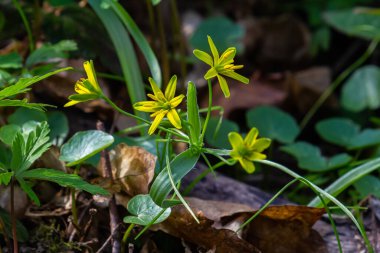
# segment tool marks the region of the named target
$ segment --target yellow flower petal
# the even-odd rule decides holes
[[[250,161],[246,159],[242,158],[243,159],[239,159],[239,161],[244,170],[250,174],[254,172],[255,171],[255,167],[252,161]]]
[[[226,98],[230,97],[230,93],[228,85],[225,79],[225,78],[220,75],[217,75],[218,81],[223,93]]]
[[[70,101],[63,106],[66,107],[72,106],[76,104],[81,102],[82,101],[78,101],[72,100]]]
[[[151,85],[153,92],[155,96],[158,100],[162,98],[163,97],[164,97],[163,93],[162,92],[159,88],[155,81],[150,76],[149,79],[148,79]]]
[[[152,94],[147,94],[148,97],[156,101],[158,101],[158,98]]]
[[[256,152],[251,152],[249,155],[245,156],[245,158],[251,161],[258,160],[262,160],[266,159],[266,156],[267,155],[263,154]]]
[[[267,138],[259,138],[261,139],[257,139],[253,146],[254,150],[257,152],[261,152],[268,148],[270,146],[271,142],[271,140]]]
[[[229,48],[222,54],[218,63],[219,65],[223,65],[226,64],[231,61],[235,57],[236,53],[236,49],[235,47],[231,47]]]
[[[233,71],[229,70],[227,71],[222,71],[221,74],[236,80],[242,82],[242,83],[247,84],[249,83],[249,79]]]
[[[228,134],[228,138],[231,145],[234,151],[238,150],[239,149],[242,144],[243,146],[243,140],[241,136],[241,135],[236,132],[231,132]]]
[[[88,61],[85,61],[83,65],[88,78],[88,79],[96,91],[100,91],[100,88],[97,81],[96,77],[96,73],[94,69],[92,60]]]
[[[174,127],[180,129],[182,128],[181,124],[181,120],[176,110],[175,109],[171,109],[167,114],[167,117],[168,119]]]
[[[218,73],[217,70],[213,67],[209,69],[204,76],[205,79],[207,80],[212,78],[216,76],[217,76]]]
[[[153,101],[142,101],[134,104],[134,109],[145,112],[155,112],[160,109],[160,107],[157,102]]]
[[[176,89],[177,81],[177,76],[175,75],[173,75],[170,80],[165,90],[165,96],[167,100],[170,100],[174,97]]]
[[[157,128],[164,117],[166,113],[166,111],[164,111],[158,114],[157,115],[153,121],[151,126],[148,131],[148,134],[151,135],[154,133]]]
[[[208,42],[214,59],[214,66],[217,65],[217,64],[219,60],[219,54],[215,45],[211,37],[210,36],[206,36],[208,37]]]
[[[174,108],[178,106],[182,101],[185,96],[182,94],[170,100],[170,104],[172,108]]]
[[[257,128],[251,128],[251,129],[247,135],[246,136],[244,140],[244,144],[245,142],[248,146],[252,147],[254,144],[259,133]]]
[[[203,51],[197,49],[196,48],[193,52],[194,55],[200,60],[211,66],[213,66],[214,65],[213,60],[213,59],[210,55]]]
[[[91,94],[91,91],[87,88],[85,87],[84,83],[85,79],[81,79],[77,81],[74,87],[75,92],[79,94]]]

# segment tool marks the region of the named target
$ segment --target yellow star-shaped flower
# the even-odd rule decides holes
[[[225,97],[229,97],[230,93],[228,85],[225,78],[222,76],[226,76],[239,81],[245,84],[249,84],[249,79],[235,72],[235,70],[243,68],[243,65],[234,65],[234,58],[236,54],[236,48],[232,47],[228,48],[220,57],[217,49],[215,45],[210,36],[208,36],[208,41],[212,54],[212,56],[205,52],[197,49],[196,48],[193,52],[196,57],[207,64],[211,66],[211,67],[204,76],[206,80],[210,79],[216,76],[218,78],[219,84]]]
[[[267,138],[262,138],[256,139],[259,133],[257,128],[252,128],[244,139],[244,141],[239,133],[235,132],[229,133],[228,137],[232,147],[233,148],[230,155],[234,160],[238,161],[245,170],[249,173],[254,173],[255,167],[252,161],[266,159],[266,155],[261,153],[270,146],[271,140]]]
[[[78,103],[100,98],[103,94],[98,83],[92,60],[83,63],[84,68],[88,79],[82,78],[76,82],[74,90],[78,94],[74,94],[68,97],[70,101],[63,106],[66,107],[74,105]]]
[[[177,79],[176,75],[173,75],[168,84],[165,90],[165,94],[160,90],[155,82],[152,78],[148,78],[150,83],[154,94],[148,94],[149,99],[150,97],[154,101],[144,101],[138,102],[134,104],[134,108],[139,111],[148,112],[152,113],[150,117],[155,117],[148,131],[149,135],[153,134],[157,128],[164,117],[166,116],[173,126],[179,129],[182,129],[181,120],[175,108],[180,104],[185,96],[181,94],[175,98],[175,93],[176,89]]]

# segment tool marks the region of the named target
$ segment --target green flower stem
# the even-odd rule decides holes
[[[122,239],[121,252],[121,253],[125,253],[125,250],[126,244],[131,232],[135,225],[134,223],[131,223],[125,232]]]
[[[167,210],[167,208],[163,208],[153,219],[148,225],[143,228],[140,232],[134,239],[136,240],[147,230],[155,223],[157,219],[159,219],[162,214]]]
[[[303,129],[304,129],[311,119],[319,109],[325,102],[335,90],[351,73],[366,61],[372,54],[376,48],[378,44],[380,39],[373,39],[367,49],[359,59],[358,59],[340,74],[334,81],[323,93],[313,105],[309,110],[302,120],[300,124],[301,131]]]
[[[28,20],[25,15],[25,14],[21,7],[20,2],[19,4],[18,0],[12,0],[12,1],[20,16],[22,20],[24,25],[27,32],[28,40],[29,44],[29,48],[30,52],[33,52],[34,50],[34,42],[32,33]]]
[[[124,115],[135,119],[142,122],[146,123],[150,125],[152,124],[151,122],[133,114],[129,113],[125,111],[120,108],[107,97],[103,95],[100,97],[103,99],[116,110],[120,113]],[[158,126],[158,130],[159,129],[163,131],[174,135],[184,140],[188,143],[189,139],[186,134],[178,130],[179,131],[174,131],[169,129],[163,128],[165,127]]]
[[[263,211],[277,198],[289,187],[293,184],[299,180],[297,179],[295,179],[293,180],[287,184],[282,188],[264,205],[257,211],[246,221],[236,230],[236,234],[237,233],[243,229],[246,226],[254,219]]]
[[[349,217],[358,229],[365,242],[366,246],[370,253],[374,253],[373,249],[367,236],[366,232],[361,226],[351,212],[347,208],[347,207],[334,197],[326,191],[325,191],[305,178],[292,171],[292,170],[284,166],[274,162],[267,160],[258,160],[254,161],[256,162],[270,166],[276,168],[293,177],[297,179],[310,186],[311,188],[319,193],[325,198],[339,206],[342,211]]]
[[[224,161],[222,161],[209,168],[206,170],[205,170],[200,174],[184,189],[183,194],[184,196],[188,195],[199,182],[211,172],[214,171],[219,168],[226,164]]]
[[[204,136],[207,129],[207,126],[211,115],[212,103],[213,94],[212,93],[212,86],[211,81],[209,78],[207,81],[208,83],[209,97],[207,113],[205,121],[203,127],[200,140],[201,140],[201,143],[203,143]]]
[[[11,183],[10,188],[11,186],[11,200],[10,198],[11,206],[11,218],[12,228],[13,246],[13,252],[15,253],[19,253],[18,248],[17,229],[16,218],[14,204],[15,199],[14,196],[15,178],[16,177],[12,176]]]
[[[76,192],[75,188],[71,188],[71,192],[72,206],[72,212],[73,222],[76,227],[78,226],[78,215],[76,203],[76,198],[75,194]],[[75,168],[74,170],[74,174],[77,175],[79,172],[80,166],[82,165],[78,164]]]

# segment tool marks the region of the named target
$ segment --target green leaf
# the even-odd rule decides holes
[[[147,194],[148,195],[137,195],[132,198],[128,203],[127,209],[133,216],[127,216],[122,220],[126,223],[131,223],[140,225],[145,226],[151,223],[154,217],[158,215],[162,212],[160,216],[153,224],[161,223],[163,221],[168,218],[171,212],[170,208],[165,209],[155,204],[151,197]]]
[[[364,198],[370,195],[374,195],[375,197],[380,198],[380,179],[374,176],[370,175],[366,175],[354,183],[354,186],[359,193],[361,198]]]
[[[0,185],[8,185],[13,175],[13,172],[4,172],[0,173]]]
[[[63,161],[67,162],[67,166],[74,166],[81,163],[92,156],[110,146],[114,142],[114,138],[111,135],[99,130],[90,130],[88,131],[78,132],[66,143],[61,147],[61,154],[59,159]]]
[[[210,48],[207,39],[207,35],[211,36],[216,46],[220,51],[225,51],[228,47],[235,46],[238,52],[243,50],[242,38],[243,39],[245,32],[243,28],[240,24],[234,22],[228,18],[222,16],[220,17],[213,17],[203,20],[199,25],[195,31],[190,39],[190,43],[192,47],[206,52],[210,52]]]
[[[353,158],[346,154],[340,154],[328,159],[322,156],[321,152],[319,148],[310,144],[306,142],[297,142],[280,148],[281,150],[291,155],[297,159],[298,167],[312,172],[322,172],[338,168],[343,166],[350,162]]]
[[[19,174],[28,169],[33,163],[36,160],[46,151],[47,151],[51,144],[48,136],[50,131],[47,122],[43,122],[38,124],[37,124],[35,129],[27,133],[24,132],[24,131],[16,133],[16,135],[12,144],[12,152],[11,169],[15,172],[16,178]]]
[[[89,0],[89,3],[103,23],[114,45],[122,70],[132,105],[133,104],[139,101],[145,101],[146,97],[144,88],[144,84],[142,80],[141,73],[137,59],[137,57],[130,39],[128,33],[117,15],[112,9],[103,9],[99,0]],[[135,114],[147,120],[150,120],[148,114],[135,110]],[[141,132],[146,133],[146,129]]]
[[[370,11],[375,9],[368,8],[354,8],[352,9],[346,10],[332,11],[324,13],[324,18],[327,23],[335,28],[340,31],[346,34],[363,38],[371,40],[380,37],[380,15],[379,15]]]
[[[26,108],[18,108],[13,114],[8,117],[8,122],[16,125],[21,126],[27,122],[30,121],[42,122],[48,120],[46,113]]]
[[[32,109],[40,111],[44,111],[45,109],[45,107],[54,107],[54,106],[46,104],[38,103],[28,103],[28,99],[18,100],[2,99],[4,100],[0,100],[0,106],[5,107],[10,107],[8,106],[17,107],[22,107],[30,109]]]
[[[16,84],[9,86],[5,88],[0,91],[0,100],[29,91],[30,90],[29,86],[33,85],[33,84],[38,82],[51,76],[64,71],[72,69],[71,67],[66,67],[68,68],[62,68],[48,73],[41,76],[36,76],[29,78],[22,78],[18,80]]]
[[[99,186],[90,184],[85,181],[79,176],[75,174],[68,174],[62,171],[51,169],[37,168],[39,169],[34,169],[23,172],[21,176],[25,179],[30,179],[43,180],[53,182],[58,184],[64,187],[70,187],[74,188],[88,192],[92,194],[109,195],[109,193],[105,190]]]
[[[68,56],[67,52],[77,50],[77,45],[75,41],[69,40],[64,40],[52,45],[48,44],[45,44],[31,53],[27,59],[26,62],[26,67],[30,67],[37,64],[42,63],[53,60],[53,59],[57,61],[57,59],[68,58]]]
[[[201,130],[201,125],[198,105],[197,98],[196,86],[191,82],[188,83],[187,92],[187,121],[189,122],[190,126],[190,141],[192,145],[198,146],[202,145],[202,140],[200,140]]]
[[[17,125],[13,124],[9,124],[0,128],[0,139],[1,141],[9,146],[11,146],[14,139],[16,135],[16,133],[21,131],[21,127]]]
[[[350,119],[342,118],[329,118],[321,121],[316,124],[316,130],[321,137],[325,140],[331,143],[344,147],[350,146],[351,140],[360,132],[360,127]]]
[[[4,55],[0,55],[0,69],[17,69],[22,68],[22,57],[17,53],[15,52]]]
[[[358,180],[364,176],[376,170],[380,167],[380,158],[376,158],[352,169],[350,171],[343,175],[324,190],[326,192],[333,196],[337,196],[346,189]],[[319,207],[323,205],[321,201],[317,196],[308,204],[310,206]],[[326,204],[330,201],[327,199],[324,200]],[[326,194],[323,195],[326,196]]]
[[[376,66],[372,65],[368,65],[360,68],[356,70],[353,74],[344,84],[342,90],[341,103],[344,108],[350,111],[359,112],[365,109],[378,109],[380,106],[380,68]]]
[[[200,155],[199,153],[195,153],[189,149],[177,155],[170,163],[170,167],[172,168],[172,172],[173,182],[177,183],[194,167],[198,160]],[[159,174],[154,181],[152,185],[149,193],[154,202],[160,206],[165,208],[165,204],[164,202],[166,198],[171,191],[172,187],[166,168],[159,173]]]
[[[158,61],[152,49],[142,33],[134,21],[129,14],[123,7],[120,3],[116,2],[117,1],[108,0],[108,2],[119,17],[128,31],[135,41],[137,46],[139,47],[147,62],[148,66],[150,69],[151,75],[159,87],[161,87],[162,79],[160,66]]]
[[[0,208],[0,217],[1,219],[4,223],[4,229],[7,236],[13,239],[12,228],[11,216],[4,210]],[[16,230],[17,240],[20,242],[28,242],[29,236],[28,231],[23,225],[20,221],[17,220],[16,223]],[[2,231],[4,230],[0,230],[0,233],[4,232]]]
[[[151,0],[151,1],[153,5],[157,5],[162,1],[160,0]]]
[[[360,133],[352,139],[350,144],[347,149],[357,150],[355,149],[361,149],[372,146],[380,144],[380,129],[365,129]]]
[[[215,117],[210,117],[209,123],[207,128],[206,131],[205,136],[206,142],[212,146],[223,149],[231,149],[231,145],[228,139],[228,133],[233,132],[239,132],[239,126],[234,122],[227,119],[223,119]]]
[[[48,112],[47,115],[49,126],[51,130],[50,133],[50,138],[53,142],[54,144],[58,146],[62,145],[64,140],[67,136],[69,132],[69,127],[68,120],[66,116],[63,112],[57,111],[53,111],[55,112]]]
[[[261,136],[276,140],[282,143],[291,143],[295,140],[298,135],[300,131],[299,127],[297,123],[293,117],[287,113],[274,107],[270,106],[259,106],[248,111],[246,115],[247,123],[250,128],[254,127],[258,128]]]

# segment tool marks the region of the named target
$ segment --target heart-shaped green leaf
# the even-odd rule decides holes
[[[68,120],[65,114],[59,111],[52,111],[54,112],[49,112],[47,113],[48,123],[50,127],[51,131],[50,132],[50,138],[53,143],[58,146],[62,145],[62,144],[64,140],[67,136],[69,132],[69,129]]]
[[[323,120],[317,123],[316,130],[321,137],[325,140],[331,143],[344,147],[350,146],[351,140],[360,132],[360,127],[355,123],[351,120],[346,118],[331,118],[329,119]]]
[[[342,106],[346,109],[354,112],[358,112],[368,108],[369,109],[378,109],[380,106],[380,68],[376,66],[372,65],[368,65],[360,68],[356,70],[353,74],[344,84],[342,90],[341,102]]]
[[[352,160],[352,157],[346,154],[339,154],[330,158],[330,159],[323,157],[319,148],[310,144],[306,142],[297,142],[280,148],[281,150],[291,155],[296,159],[298,163],[298,167],[312,172],[321,172],[335,169],[347,164]]]
[[[99,130],[91,130],[87,131],[78,132],[66,143],[61,147],[61,153],[60,160],[67,162],[67,166],[73,166],[81,163],[90,157],[94,155],[104,149],[108,147],[114,142],[114,138],[111,135]]]
[[[137,195],[132,198],[128,203],[127,209],[133,216],[127,216],[122,220],[126,223],[131,223],[145,226],[151,224],[154,218],[162,212],[162,213],[159,217],[153,224],[159,223],[165,220],[171,214],[171,209],[169,208],[164,209],[157,205],[148,194],[144,195],[140,194],[142,195]]]
[[[258,128],[261,136],[276,140],[282,143],[291,143],[295,140],[298,135],[300,131],[299,127],[297,123],[293,117],[287,113],[281,110],[271,106],[261,106],[252,109],[248,111],[246,115],[247,119],[247,123],[250,128],[254,127]]]
[[[211,117],[205,134],[206,142],[212,146],[215,147],[223,149],[231,149],[231,145],[228,139],[228,133],[233,132],[239,132],[239,126],[234,122],[227,119],[221,119],[218,117]]]
[[[354,9],[325,12],[324,17],[327,23],[340,31],[349,35],[356,36],[366,39],[374,39],[380,37],[380,16],[377,11],[373,8],[352,8]]]

